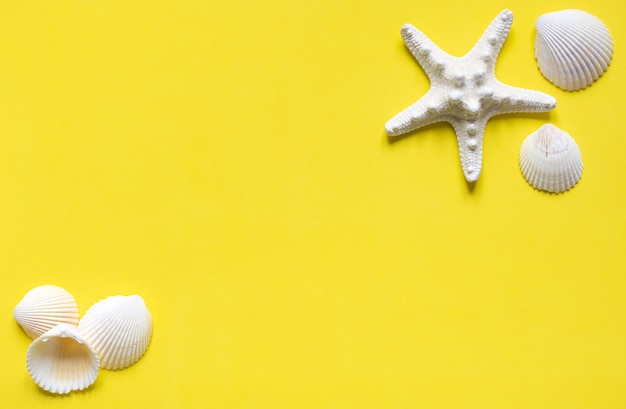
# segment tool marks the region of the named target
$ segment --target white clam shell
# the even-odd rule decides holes
[[[77,303],[71,294],[63,288],[52,285],[44,285],[31,289],[16,306],[13,313],[15,319],[28,335],[34,339],[38,337],[59,324],[65,323],[77,326],[79,315]]]
[[[72,391],[85,389],[94,383],[98,375],[99,369],[99,361],[96,352],[85,340],[74,325],[66,324],[59,324],[48,331],[33,341],[28,349],[26,361],[28,371],[32,379],[43,389],[52,393],[64,394]]]
[[[528,183],[537,189],[555,193],[559,193],[568,190],[578,182],[582,176],[583,165],[580,150],[573,138],[567,133],[551,124],[545,124],[526,138],[522,143],[519,157],[521,170]]]
[[[613,53],[613,41],[608,29],[601,20],[589,13],[581,10],[567,9],[542,15],[536,21],[535,54],[540,71],[548,80],[558,87],[570,91],[582,89],[590,85],[606,71],[611,61]]]
[[[129,296],[111,296],[94,304],[85,314],[79,323],[78,327],[81,332],[97,352],[100,359],[101,368],[113,370],[126,368],[139,360],[144,354],[148,347],[152,333],[153,321],[144,301],[140,296],[135,295]]]

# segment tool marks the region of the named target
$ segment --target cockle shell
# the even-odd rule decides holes
[[[53,393],[64,394],[72,391],[85,389],[94,383],[98,375],[99,369],[99,360],[97,354],[81,335],[75,326],[68,324],[59,324],[48,331],[33,341],[28,349],[26,361],[28,372],[35,383],[45,390]]]
[[[559,193],[567,190],[574,186],[581,178],[583,167],[580,150],[573,138],[567,133],[551,124],[545,124],[526,138],[522,143],[519,157],[521,170],[528,183],[537,189],[555,193]]]
[[[92,305],[80,321],[78,327],[81,332],[97,352],[100,359],[101,368],[113,370],[126,368],[139,360],[147,349],[151,338],[153,324],[151,315],[143,299],[137,295],[129,296],[111,296]]]
[[[535,54],[540,71],[548,80],[558,87],[568,91],[572,91],[582,89],[590,85],[606,71],[611,61],[613,53],[613,41],[608,29],[601,20],[589,13],[581,10],[567,9],[542,15],[536,21]]]
[[[19,324],[30,337],[34,339],[61,323],[65,323],[77,326],[79,315],[77,303],[71,294],[63,288],[52,285],[44,285],[31,289],[16,306],[13,313],[14,317]]]

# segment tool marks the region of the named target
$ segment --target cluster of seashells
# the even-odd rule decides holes
[[[27,351],[26,362],[28,373],[38,386],[51,393],[64,394],[87,388],[95,382],[100,368],[111,370],[123,369],[137,362],[145,353],[151,340],[153,324],[152,317],[143,299],[139,295],[121,296],[111,296],[92,305],[80,320],[77,303],[72,295],[63,288],[52,285],[42,285],[29,291],[14,309],[14,318],[24,330],[33,340]]]
[[[545,78],[558,87],[566,91],[579,91],[593,84],[608,69],[613,55],[613,41],[608,29],[601,20],[586,11],[574,9],[566,9],[542,15],[536,19],[535,56],[539,70]],[[555,193],[560,193],[570,189],[578,183],[582,176],[583,165],[580,150],[573,138],[566,132],[551,124],[546,124],[528,136],[521,145],[519,159],[522,174],[529,184],[539,190]]]

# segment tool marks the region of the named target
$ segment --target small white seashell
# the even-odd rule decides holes
[[[567,9],[542,15],[536,21],[535,54],[540,71],[548,80],[558,87],[568,91],[573,91],[585,88],[590,85],[606,71],[611,61],[613,53],[613,41],[608,29],[601,20],[589,13],[581,10]]]
[[[143,299],[137,295],[129,296],[112,296],[98,302],[91,306],[79,323],[79,330],[90,343],[99,355],[101,368],[113,370],[126,368],[139,360],[147,349],[151,338],[153,324],[151,315],[147,308]]]
[[[559,193],[567,190],[574,186],[581,178],[583,167],[581,155],[579,148],[574,140],[570,135],[551,124],[545,124],[526,138],[522,143],[519,157],[521,170],[528,183],[537,189],[555,193]]]
[[[16,306],[13,313],[15,319],[29,336],[34,339],[61,323],[67,323],[76,326],[78,322],[79,315],[77,303],[71,294],[64,289],[53,285],[44,285],[31,289]]]
[[[32,379],[43,389],[53,393],[64,394],[72,391],[85,389],[94,383],[98,375],[99,369],[99,362],[97,354],[81,335],[75,326],[68,324],[59,324],[33,341],[28,349],[26,361],[28,371]]]

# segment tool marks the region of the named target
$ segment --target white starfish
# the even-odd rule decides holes
[[[502,83],[495,78],[495,65],[497,57],[509,32],[513,19],[513,13],[504,9],[492,22],[472,49],[464,57],[453,57],[439,48],[421,32],[408,23],[401,28],[402,38],[429,78],[431,86],[426,95],[387,122],[385,128],[390,137],[401,135],[433,123],[445,121],[451,123],[456,133],[463,172],[466,180],[472,183],[478,179],[482,166],[482,149],[485,126],[490,118],[498,114],[528,112],[546,112],[556,107],[556,100],[549,95],[539,92],[510,86]]]

